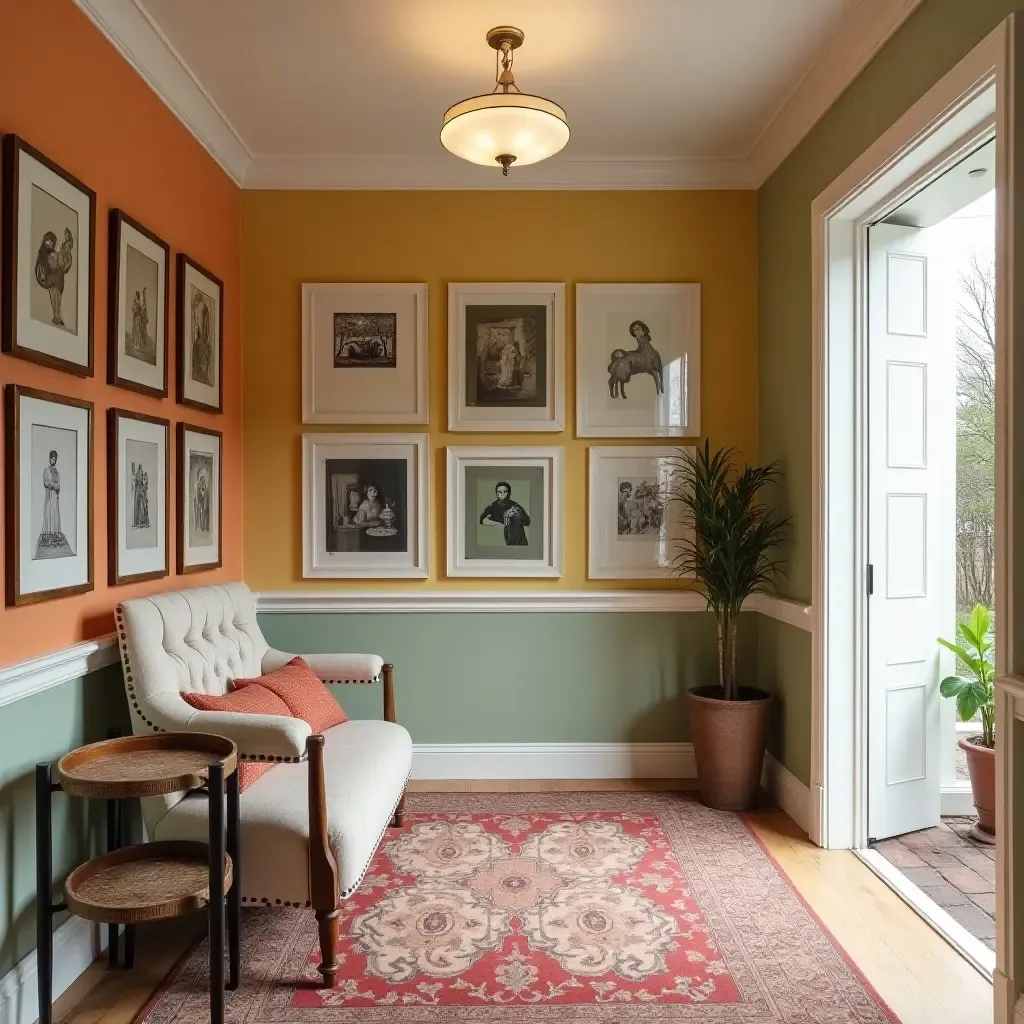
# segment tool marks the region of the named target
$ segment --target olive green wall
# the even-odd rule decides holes
[[[811,412],[811,202],[917,100],[1011,12],[1024,7],[1024,0],[925,0],[758,192],[759,298],[759,456],[761,460],[779,459],[787,477],[786,502],[794,520],[787,579],[781,588],[794,599],[811,600],[812,535],[811,530],[812,431]],[[776,738],[785,765],[806,783],[809,779],[810,733],[810,634],[796,636],[790,627],[764,619],[759,626],[759,674],[762,685],[774,686],[786,711],[784,733]]]
[[[0,978],[35,948],[35,764],[58,758],[83,743],[105,738],[110,727],[131,731],[119,665],[115,665],[0,708],[0,924]],[[104,811],[100,803],[68,798],[60,793],[53,796],[54,902],[60,901],[63,879],[67,872],[101,849],[105,839]],[[67,919],[66,913],[56,917],[55,927]]]
[[[259,623],[270,645],[294,652],[374,651],[395,664],[397,715],[417,743],[560,742],[677,742],[690,738],[682,691],[716,679],[715,620],[707,613],[487,613],[260,614]],[[334,687],[336,695],[352,718],[380,715],[380,694],[369,687]],[[749,675],[756,669],[757,616],[744,614],[741,624],[741,670]]]

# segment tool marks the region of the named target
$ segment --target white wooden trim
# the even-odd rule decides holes
[[[811,810],[811,790],[771,754],[766,752],[764,758],[761,779],[762,788],[772,796],[778,806],[805,832],[809,832],[812,817]]]
[[[53,996],[54,1002],[64,993],[107,947],[107,928],[76,917],[70,917],[53,933]],[[34,949],[0,980],[0,1024],[33,1024],[38,1018],[36,977],[37,971],[37,956]]]
[[[806,603],[772,594],[754,594],[743,606],[744,610],[756,612],[813,634],[814,626],[813,608]]]
[[[696,767],[691,743],[646,743],[608,742],[604,743],[504,743],[414,744],[412,778],[419,780],[470,779],[545,779],[696,778]]]
[[[942,786],[940,794],[940,812],[943,817],[954,816],[971,816],[976,814],[971,787],[969,783],[964,786]]]
[[[76,644],[48,654],[16,663],[0,668],[0,707],[32,695],[39,693],[118,662],[118,654],[115,636],[109,636]]]
[[[231,123],[158,26],[137,0],[75,0],[76,4],[237,185],[243,184],[253,155]]]
[[[996,956],[990,948],[974,936],[879,853],[871,848],[854,851],[859,859],[865,864],[963,956],[966,960],[988,980],[992,980]]]

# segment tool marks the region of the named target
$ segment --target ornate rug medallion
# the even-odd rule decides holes
[[[356,895],[342,906],[342,967],[334,990],[320,990],[315,918],[307,909],[250,910],[243,921],[243,986],[226,997],[231,1024],[266,1024],[270,1022],[532,1024],[706,1021],[751,1024],[869,1024],[896,1020],[801,901],[739,816],[710,810],[686,794],[564,793],[560,794],[412,794],[405,828],[388,832]],[[207,1013],[205,952],[202,947],[193,952],[141,1018],[150,1024],[190,1024]]]

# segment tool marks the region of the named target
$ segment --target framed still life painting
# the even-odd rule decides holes
[[[447,552],[447,576],[454,577],[560,577],[562,573],[562,514],[563,450],[559,447],[448,447],[447,454],[448,506]]]
[[[448,310],[449,352],[449,429],[453,431],[543,431],[558,432],[564,429],[564,283],[450,283]]]
[[[109,236],[108,383],[156,397],[167,397],[168,391],[169,245],[122,211],[111,210]]]
[[[428,420],[427,323],[427,284],[352,284],[326,283],[302,285],[302,398],[304,423],[399,424],[426,424]]]
[[[223,282],[183,253],[179,253],[177,259],[177,325],[178,403],[205,411],[221,412],[223,407],[222,357],[223,353]]]
[[[6,135],[3,141],[2,351],[85,377],[94,375],[93,299],[96,193],[17,136]]]
[[[170,489],[169,424],[167,420],[111,407],[108,411],[108,578],[110,586],[158,578],[169,574],[169,526],[168,505]]]
[[[673,560],[679,552],[679,542],[689,534],[683,504],[670,500],[682,484],[681,461],[685,454],[693,455],[694,448],[624,446],[620,447],[590,447],[589,454],[588,579],[654,579],[672,577]]]
[[[92,487],[93,453],[93,403],[10,384],[5,390],[7,480],[6,577],[7,605],[23,605],[93,590]]]
[[[183,574],[218,568],[222,563],[222,436],[220,432],[179,422],[177,452],[177,572]]]
[[[426,434],[303,434],[303,576],[329,578],[427,578],[429,571],[428,505],[429,501],[428,466],[429,446]]]
[[[576,289],[577,436],[581,437],[690,437],[700,435],[700,286],[696,284],[581,284]]]

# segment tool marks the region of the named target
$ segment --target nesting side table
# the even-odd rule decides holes
[[[228,988],[237,988],[240,980],[239,934],[240,930],[239,797],[236,746],[231,740],[211,734],[162,732],[151,735],[119,737],[84,746],[62,757],[56,767],[56,782],[51,764],[38,764],[36,770],[37,967],[40,1024],[52,1023],[52,914],[65,909],[79,917],[111,926],[112,964],[116,962],[117,925],[126,925],[125,962],[131,967],[134,925],[208,909],[210,962],[210,1007],[212,1024],[223,1024],[225,977],[225,916],[227,921],[229,967]],[[157,841],[120,848],[118,801],[194,790],[205,786],[209,795],[209,842]],[[56,790],[75,796],[116,802],[108,805],[108,852],[81,865],[66,878],[64,903],[52,905],[52,851],[51,796]]]

